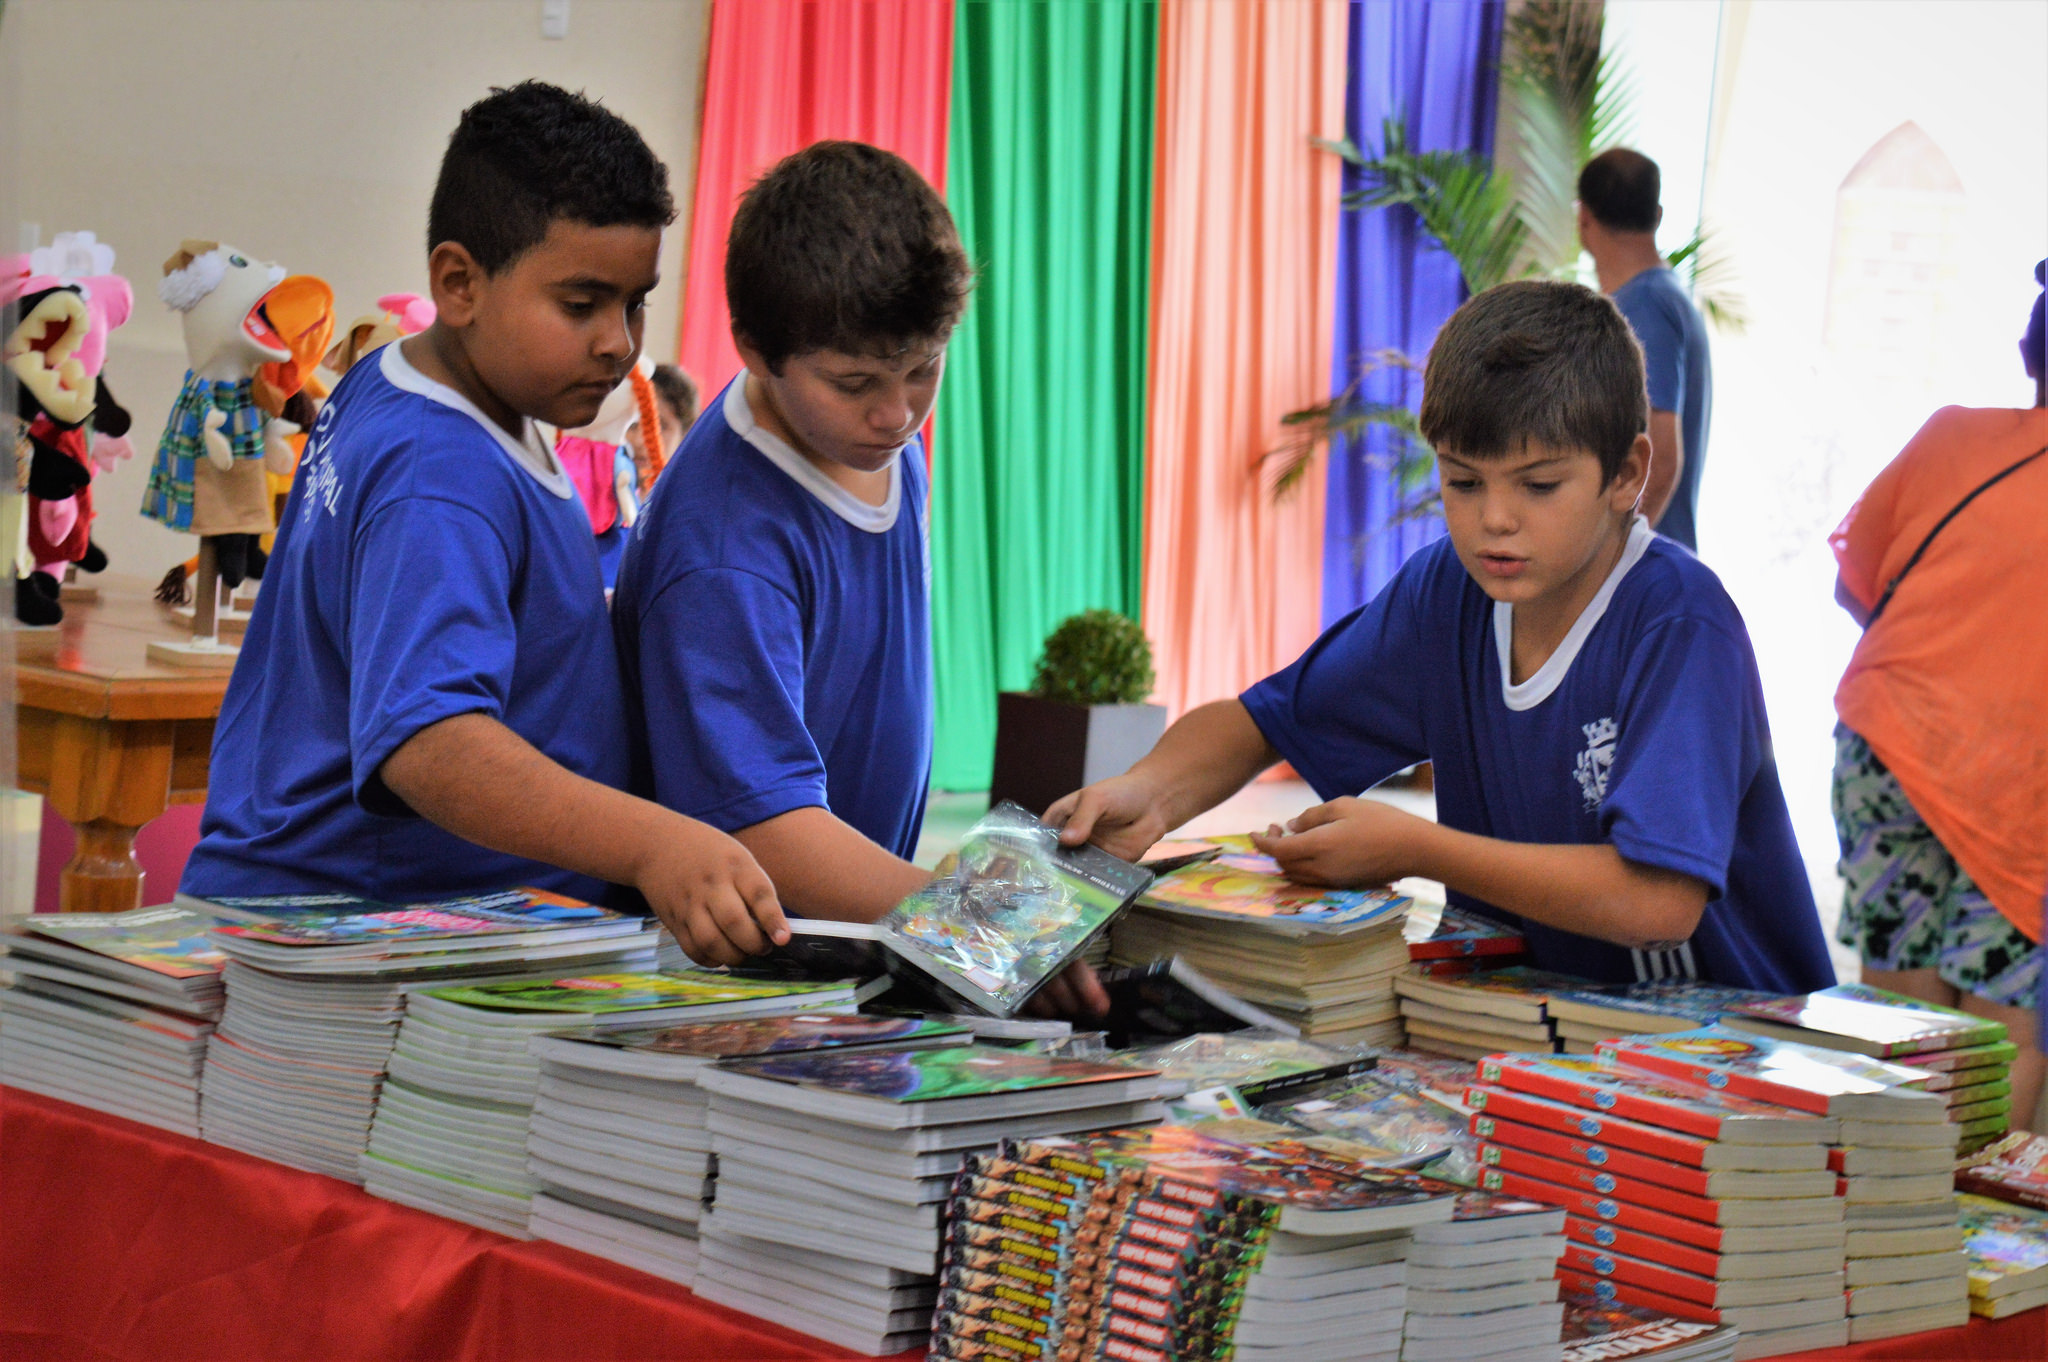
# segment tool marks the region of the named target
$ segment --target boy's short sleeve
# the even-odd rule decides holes
[[[1684,411],[1685,361],[1685,339],[1677,319],[1670,314],[1654,294],[1616,295],[1615,300],[1638,339],[1644,354],[1646,383],[1651,407],[1655,410],[1677,413]]]
[[[1390,588],[1329,628],[1296,662],[1245,691],[1240,698],[1264,737],[1323,799],[1358,793],[1428,756],[1420,681],[1428,666],[1419,639],[1412,573],[1403,573]]]
[[[503,719],[516,659],[516,630],[511,607],[514,557],[497,529],[483,512],[436,496],[409,496],[388,502],[369,519],[357,536],[348,628],[351,775],[357,802],[369,812],[404,816],[411,812],[381,781],[380,766],[412,736],[435,723],[470,712]]]
[[[640,608],[638,642],[639,680],[654,798],[664,805],[730,833],[802,807],[828,807],[826,768],[804,721],[804,629],[800,606],[785,590],[753,572],[706,567],[678,577]]]
[[[1707,882],[1714,897],[1725,892],[1736,840],[1739,809],[1761,757],[1760,695],[1753,694],[1753,672],[1744,643],[1708,621],[1677,617],[1652,630],[1636,648],[1624,675],[1614,746],[1615,758],[1599,813],[1603,836],[1629,861],[1679,872]]]

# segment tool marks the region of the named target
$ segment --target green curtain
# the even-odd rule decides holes
[[[956,7],[947,197],[980,278],[973,301],[951,344],[935,440],[932,527],[936,748],[933,783],[941,789],[985,790],[991,771],[996,691],[1027,686],[1046,634],[1070,613],[1107,606],[1137,618],[1141,588],[1149,249],[1158,11],[1154,1],[962,0]]]

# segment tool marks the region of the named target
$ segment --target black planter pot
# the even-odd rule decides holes
[[[998,695],[998,721],[990,804],[1009,798],[1034,813],[1041,813],[1059,798],[1086,785],[1123,773],[1151,750],[1165,730],[1166,712],[1163,706],[1148,704],[1080,706],[1047,700],[1025,693],[1003,692]]]

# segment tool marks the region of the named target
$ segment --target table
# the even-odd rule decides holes
[[[763,1362],[814,1362],[856,1355],[709,1303],[668,1282],[555,1245],[518,1242],[374,1198],[346,1184],[17,1090],[0,1087],[0,1354],[14,1362],[169,1362],[176,1359],[430,1359],[441,1362],[609,1362],[724,1358]],[[1792,1362],[2039,1362],[2048,1355],[2048,1308],[2001,1321],[1795,1356]]]
[[[154,664],[146,658],[150,641],[187,639],[191,626],[153,599],[154,585],[143,579],[110,574],[98,580],[99,601],[67,603],[65,621],[53,629],[17,631],[17,784],[45,797],[49,808],[75,827],[78,845],[60,880],[60,907],[66,911],[118,911],[141,906],[143,871],[134,854],[135,831],[174,804],[204,801],[214,726],[228,683],[227,670],[191,670]]]

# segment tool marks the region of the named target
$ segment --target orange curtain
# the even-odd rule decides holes
[[[943,193],[952,54],[953,0],[718,0],[712,14],[678,356],[709,399],[742,367],[731,343],[723,280],[725,242],[739,195],[778,159],[822,138],[861,140],[896,151]]]
[[[1143,618],[1158,655],[1158,699],[1173,713],[1234,693],[1296,657],[1319,632],[1324,482],[1314,475],[1277,499],[1262,458],[1279,444],[1282,414],[1327,399],[1333,329],[1340,162],[1310,140],[1343,135],[1348,10],[1343,0],[1165,0],[1162,9],[1154,228]]]

